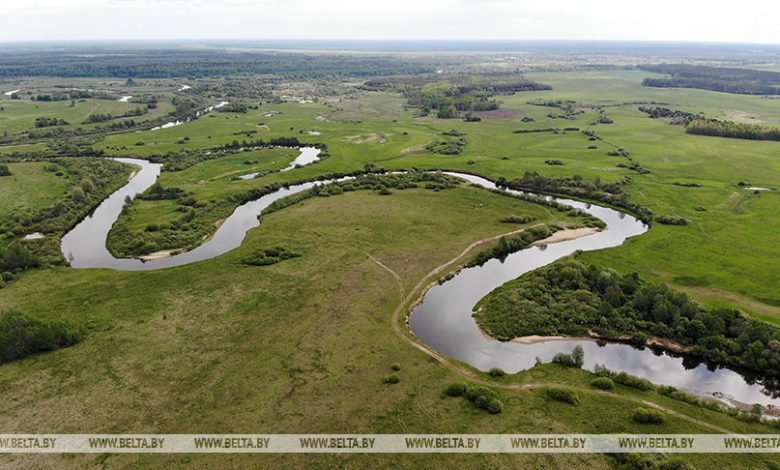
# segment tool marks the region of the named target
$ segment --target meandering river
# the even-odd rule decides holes
[[[644,377],[656,383],[671,385],[705,395],[722,394],[744,403],[755,403],[780,405],[780,400],[771,397],[761,385],[728,368],[712,368],[692,362],[690,358],[677,357],[647,349],[640,350],[628,345],[582,340],[545,341],[533,344],[502,342],[489,338],[480,330],[472,316],[473,308],[480,299],[499,286],[529,271],[546,265],[578,250],[589,251],[619,246],[627,239],[645,232],[648,228],[634,217],[609,208],[568,199],[548,198],[583,210],[605,221],[608,229],[589,236],[548,245],[532,247],[510,255],[504,261],[490,260],[482,266],[465,269],[449,281],[431,288],[411,313],[410,324],[412,332],[433,349],[485,371],[496,366],[512,373],[532,367],[538,358],[548,362],[557,352],[570,352],[577,344],[585,349],[585,367],[591,368],[598,363],[613,369]],[[160,173],[161,165],[138,159],[116,158],[121,162],[133,164],[141,167],[127,184],[103,201],[94,212],[63,237],[61,249],[73,268],[105,268],[130,271],[153,270],[183,265],[216,257],[240,246],[247,232],[260,224],[257,216],[274,201],[306,190],[317,184],[327,184],[329,181],[305,183],[284,188],[238,207],[217,230],[212,238],[191,251],[168,257],[147,261],[114,258],[105,247],[108,232],[120,214],[126,198],[133,198],[155,183]],[[494,189],[495,185],[485,178],[450,172],[454,175],[487,189]]]

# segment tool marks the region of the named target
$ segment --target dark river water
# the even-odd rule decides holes
[[[780,399],[772,398],[762,385],[731,369],[708,367],[686,358],[656,352],[648,348],[638,349],[630,345],[582,340],[547,341],[529,345],[512,342],[502,342],[485,337],[471,315],[478,301],[494,289],[526,272],[546,265],[578,250],[589,251],[621,245],[627,238],[644,233],[648,227],[630,215],[608,208],[573,200],[554,198],[558,202],[587,211],[607,223],[607,230],[578,239],[529,248],[510,255],[504,261],[490,260],[482,266],[465,269],[450,280],[429,290],[424,299],[412,312],[410,322],[412,332],[432,348],[484,371],[497,367],[512,373],[532,367],[537,357],[546,362],[559,352],[569,352],[578,344],[585,350],[585,368],[600,364],[646,378],[655,383],[670,385],[705,395],[722,394],[742,402],[780,405]],[[105,268],[130,271],[151,270],[174,267],[212,258],[237,248],[249,230],[259,225],[258,214],[276,200],[311,188],[315,182],[290,186],[240,206],[221,225],[212,238],[194,250],[170,257],[147,261],[114,258],[106,248],[107,233],[120,214],[126,197],[134,197],[152,185],[159,176],[161,165],[137,159],[117,158],[122,162],[138,165],[140,169],[128,184],[113,194],[62,239],[62,252],[74,268]],[[496,188],[491,181],[471,175],[449,173],[486,188]]]

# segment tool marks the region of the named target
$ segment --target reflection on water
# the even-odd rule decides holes
[[[510,255],[504,261],[490,260],[482,266],[465,269],[448,281],[432,288],[411,314],[410,322],[413,333],[434,349],[485,371],[498,366],[511,374],[534,366],[537,357],[548,362],[558,352],[568,352],[579,344],[585,351],[585,367],[591,368],[597,364],[643,377],[657,383],[670,385],[704,394],[723,393],[742,402],[780,405],[777,395],[771,396],[765,387],[777,389],[776,384],[763,383],[757,377],[739,373],[731,369],[708,366],[690,357],[658,352],[648,348],[638,349],[629,345],[577,339],[526,344],[493,340],[483,334],[472,317],[473,306],[493,289],[525,273],[579,250],[596,250],[620,245],[629,237],[644,233],[648,228],[635,218],[611,209],[567,199],[556,199],[561,203],[585,210],[607,223],[607,230],[579,239],[532,247]],[[305,183],[284,188],[238,207],[225,221],[210,240],[192,251],[170,257],[145,262],[135,259],[116,259],[107,250],[105,244],[108,232],[120,213],[127,197],[131,198],[149,188],[159,176],[161,165],[135,159],[117,158],[121,162],[138,165],[142,168],[129,183],[106,199],[94,212],[63,237],[61,249],[73,268],[106,268],[122,270],[152,270],[183,265],[215,257],[240,246],[247,231],[259,225],[258,214],[276,200],[308,189],[318,183]],[[496,187],[490,181],[470,175],[449,173],[491,190]]]
[[[589,340],[548,341],[534,344],[522,344],[515,342],[503,342],[488,338],[480,329],[472,316],[474,305],[488,293],[510,280],[580,250],[587,251],[617,246],[630,237],[644,233],[648,229],[642,222],[629,215],[608,208],[567,199],[555,199],[561,203],[587,211],[607,223],[607,230],[578,239],[529,248],[510,255],[504,261],[490,260],[482,266],[465,269],[449,281],[433,287],[411,314],[410,325],[413,333],[432,348],[484,371],[497,367],[512,373],[533,367],[537,357],[548,363],[557,352],[569,352],[579,344],[585,351],[585,367],[590,368],[598,364],[646,378],[654,382],[673,386],[704,394],[722,392],[742,402],[780,405],[776,397],[771,397],[756,380],[726,368],[710,368],[689,358],[677,357],[664,353],[657,353],[648,348],[640,350],[626,344],[600,343]],[[475,176],[454,174],[485,188],[496,188],[492,182]]]
[[[299,150],[300,154],[286,167],[278,171],[284,172],[319,161],[320,149],[313,147],[301,147]],[[263,174],[263,172],[257,172],[238,176],[238,179],[246,180],[255,178],[259,175]]]

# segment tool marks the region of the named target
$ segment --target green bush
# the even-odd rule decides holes
[[[7,165],[8,164],[0,163],[0,177],[5,176],[11,176],[11,173]]]
[[[20,243],[15,243],[5,248],[0,248],[0,269],[4,272],[13,272],[40,266],[40,261],[27,247]],[[3,278],[7,277],[4,273]]]
[[[554,400],[562,402],[571,404],[576,406],[580,403],[580,399],[577,393],[572,389],[565,387],[552,387],[546,389],[546,393],[548,397]]]
[[[568,367],[581,368],[584,363],[584,351],[582,347],[578,345],[573,349],[572,354],[558,353],[553,357],[552,362]]]
[[[497,398],[496,392],[491,389],[484,387],[477,387],[468,389],[465,396],[471,402],[475,403],[479,397],[493,398]]]
[[[400,364],[396,363],[394,363],[391,365],[391,369],[394,371],[400,371],[401,369],[401,368]]]
[[[465,395],[469,389],[465,383],[453,383],[449,385],[444,389],[444,395],[452,397],[457,397]]]
[[[517,216],[513,215],[500,219],[500,223],[513,224],[525,224],[536,220],[536,217],[529,215],[521,215]]]
[[[614,388],[614,383],[611,379],[604,377],[600,377],[595,379],[591,382],[591,385],[597,388],[604,390],[610,390]]]
[[[612,377],[612,380],[616,383],[643,391],[647,391],[654,390],[655,387],[649,380],[628,374],[624,372],[620,372]]]
[[[479,406],[492,414],[500,414],[504,408],[504,404],[499,399],[495,398],[491,398],[486,400],[484,406]]]
[[[631,413],[632,420],[638,423],[643,424],[654,424],[659,425],[664,423],[665,419],[664,415],[660,411],[652,409],[644,408],[637,408]]]
[[[491,368],[489,371],[489,375],[493,377],[502,377],[506,374],[504,370],[500,368]]]
[[[394,374],[384,377],[382,382],[385,384],[396,384],[400,382],[400,378],[397,374]]]
[[[242,263],[253,266],[266,266],[274,264],[284,260],[295,258],[300,256],[300,254],[289,250],[281,246],[273,248],[259,249],[250,256],[244,259]]]
[[[38,353],[57,349],[75,344],[81,340],[84,334],[82,330],[65,322],[47,321],[32,317],[17,311],[10,311],[0,315],[0,363],[8,362]]]

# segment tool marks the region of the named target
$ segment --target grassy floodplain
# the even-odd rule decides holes
[[[570,74],[530,74],[531,79],[554,85],[553,91],[527,92],[501,97],[502,107],[511,117],[487,118],[477,123],[414,117],[412,110],[402,110],[402,100],[389,100],[384,93],[369,93],[356,100],[329,104],[267,104],[244,115],[215,113],[185,125],[143,134],[144,147],[133,146],[139,135],[111,135],[97,146],[119,154],[140,156],[189,148],[218,146],[244,137],[234,133],[256,129],[255,139],[294,135],[306,143],[326,142],[334,157],[294,174],[296,178],[336,171],[352,171],[370,163],[386,168],[447,168],[475,172],[491,178],[516,178],[531,170],[549,176],[569,176],[578,174],[589,180],[616,181],[627,175],[634,179],[627,187],[633,201],[650,208],[657,214],[681,215],[692,222],[686,227],[656,226],[650,233],[615,250],[584,255],[622,270],[633,270],[686,291],[707,304],[735,306],[773,322],[780,321],[780,301],[776,294],[780,280],[770,265],[779,254],[771,236],[780,229],[771,215],[779,203],[777,191],[754,194],[735,185],[742,180],[761,187],[780,187],[776,143],[686,135],[683,129],[639,112],[636,102],[661,102],[673,107],[720,116],[736,112],[751,114],[768,123],[780,121],[780,101],[697,90],[653,89],[640,86],[643,72],[614,71]],[[592,126],[595,113],[587,111],[571,121],[545,117],[553,108],[527,104],[535,98],[572,100],[603,105],[615,124]],[[434,155],[423,148],[452,128],[464,133],[468,143],[461,155]],[[512,130],[550,127],[591,129],[604,139],[595,148],[582,132],[513,134]],[[625,149],[651,173],[642,176],[616,165],[624,160],[606,154],[617,147]],[[379,110],[394,106],[402,118],[388,122],[369,111],[373,102]],[[268,183],[294,177],[291,173],[267,176]],[[677,186],[675,182],[700,183],[700,189]],[[565,164],[551,167],[544,162],[552,158]],[[519,122],[522,116],[532,117],[535,123]],[[344,122],[338,118],[346,113],[354,120]],[[309,135],[310,129],[322,133],[317,136]],[[184,137],[191,138],[184,144],[176,144]],[[362,120],[354,119],[362,111]]]
[[[619,386],[609,393],[592,388],[590,372],[544,364],[516,375],[494,378],[451,360],[442,363],[418,349],[399,315],[421,289],[466,260],[463,256],[434,277],[426,276],[475,242],[523,227],[499,222],[507,216],[533,215],[535,223],[567,221],[550,209],[463,185],[437,192],[412,188],[385,196],[371,190],[311,199],[265,216],[260,228],[250,231],[241,247],[218,258],[177,268],[141,273],[56,268],[27,271],[0,290],[0,311],[18,309],[45,319],[66,319],[87,328],[87,338],[75,346],[0,366],[0,426],[16,432],[233,432],[511,433],[552,432],[764,433],[777,431],[664,397]],[[158,182],[166,187],[177,187],[219,207],[205,222],[214,225],[232,211],[229,196],[268,185],[316,178],[327,173],[357,171],[368,165],[388,169],[452,169],[512,180],[531,170],[549,177],[582,176],[585,181],[619,182],[627,177],[630,200],[652,209],[655,214],[685,217],[688,226],[654,225],[650,231],[618,248],[576,255],[579,260],[669,284],[708,306],[734,306],[759,319],[780,326],[780,281],[776,269],[780,178],[779,143],[693,136],[664,120],[647,118],[637,107],[646,102],[732,120],[772,125],[780,123],[780,100],[688,89],[642,88],[645,71],[528,72],[527,78],[552,85],[553,89],[500,96],[501,112],[483,112],[479,123],[419,115],[397,93],[356,91],[319,97],[318,102],[276,102],[266,99],[246,113],[213,113],[168,129],[97,136],[87,144],[112,156],[147,156],[197,149],[205,150],[242,140],[296,137],[305,145],[325,144],[330,155],[319,163],[250,180],[233,180],[239,174],[284,168],[297,153],[289,148],[261,149],[203,161],[181,171],[164,171]],[[613,468],[617,461],[605,455],[511,456],[326,456],[160,456],[80,455],[3,457],[8,467],[71,467],[280,466],[366,467],[381,464],[410,468],[464,465],[558,468]],[[12,176],[0,178],[0,218],[25,209],[48,207],[70,188],[42,171],[42,162],[9,163]],[[101,112],[118,112],[134,104],[98,100],[70,103],[15,102],[0,95],[0,128],[24,134],[39,116],[63,118],[75,125],[99,103]],[[506,408],[501,415],[489,415],[460,400],[442,398],[442,391],[449,383],[487,383],[497,388]],[[179,216],[172,200],[138,200],[118,220],[136,234]],[[698,468],[774,468],[777,459],[766,455],[693,455],[684,457]],[[541,99],[602,105],[613,124],[593,124],[598,112],[588,107],[570,120],[549,117],[559,109],[529,103]],[[301,255],[263,268],[242,262],[257,251],[281,245]],[[581,395],[581,406],[574,407],[547,399],[546,386],[569,385]],[[655,407],[665,413],[666,423],[649,428],[630,419],[637,406]],[[467,142],[459,155],[442,155],[427,150],[428,144],[450,140],[453,129]],[[175,81],[149,79],[134,86],[168,97],[180,96]],[[628,159],[607,154],[623,148],[650,173],[642,174],[622,166]],[[399,384],[382,384],[395,362],[400,365]],[[46,147],[28,144],[0,150],[3,154]],[[757,192],[736,186],[741,181],[776,190]],[[161,100],[156,117],[174,109],[170,102]],[[134,91],[115,81],[116,93],[130,96]],[[512,131],[549,128],[560,132],[517,133]],[[218,102],[220,95],[204,93],[204,101]],[[54,79],[37,79],[41,88],[52,86]],[[593,130],[601,140],[591,140],[582,130]]]
[[[60,268],[31,273],[0,292],[0,307],[14,306],[48,318],[69,318],[89,326],[89,338],[75,347],[2,366],[3,395],[17,397],[4,405],[2,426],[32,432],[115,432],[127,428],[153,432],[214,432],[380,432],[531,432],[641,432],[644,428],[629,419],[638,399],[656,402],[671,414],[658,432],[713,432],[714,426],[735,431],[763,432],[769,430],[648,393],[639,396],[625,388],[606,396],[590,390],[588,373],[547,366],[512,377],[512,381],[531,384],[566,383],[579,387],[586,404],[578,409],[546,400],[543,390],[502,391],[508,405],[503,415],[493,416],[439,395],[446,384],[464,379],[411,346],[393,331],[393,314],[401,296],[397,280],[368,256],[373,256],[398,274],[405,293],[433,268],[451,259],[473,241],[508,231],[498,220],[508,214],[546,215],[538,207],[476,189],[465,187],[435,193],[411,189],[387,197],[365,191],[314,200],[268,215],[260,229],[251,231],[242,247],[219,258],[174,269],[143,273]],[[98,462],[112,466],[202,464],[217,463],[217,457],[73,456],[60,461],[73,467]],[[245,266],[240,260],[255,249],[282,244],[303,256],[264,268]],[[303,465],[314,462],[313,456],[231,456],[226,464],[236,468],[253,463]],[[456,462],[453,456],[385,457],[379,461],[402,466],[441,465]],[[717,461],[727,466],[760,465],[766,457],[737,456],[726,458],[699,455],[695,460],[704,468]],[[606,456],[556,456],[555,465],[605,467],[612,465]],[[497,465],[551,465],[549,456],[494,456],[487,459]],[[373,456],[328,457],[330,465],[360,465],[377,462]],[[381,384],[394,362],[401,365],[399,385]],[[8,464],[51,463],[48,458],[8,459]],[[607,423],[593,418],[606,413],[616,418]],[[464,214],[475,223],[462,224]],[[482,456],[465,458],[480,463]]]

